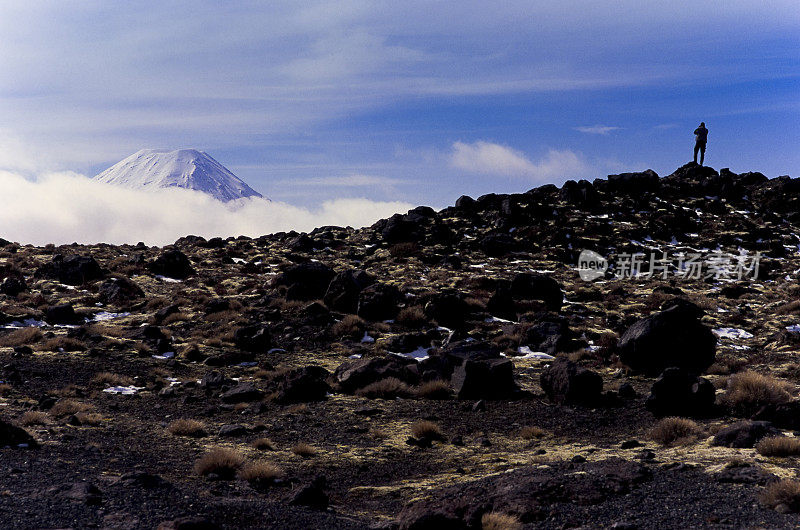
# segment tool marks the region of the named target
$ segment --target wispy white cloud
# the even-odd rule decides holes
[[[578,153],[568,150],[562,150],[550,149],[545,156],[536,161],[529,160],[524,153],[499,144],[483,141],[477,141],[473,143],[453,142],[450,162],[452,166],[469,172],[489,175],[525,177],[540,182],[546,182],[552,180],[582,176],[589,171],[589,166]]]
[[[4,207],[0,211],[0,238],[35,244],[81,242],[135,243],[139,241],[161,245],[169,243],[184,235],[194,234],[206,237],[240,235],[256,236],[286,230],[307,231],[317,226],[330,225],[361,227],[398,212],[407,211],[413,205],[397,201],[382,202],[359,198],[337,199],[323,202],[316,209],[300,208],[282,202],[259,199],[246,199],[232,203],[221,203],[202,193],[173,188],[154,192],[133,190],[100,183],[74,173],[51,173],[32,181],[12,172],[0,171],[0,188],[3,194]]]
[[[611,132],[616,131],[621,129],[621,127],[613,126],[597,125],[592,126],[583,126],[575,127],[574,129],[580,132],[588,134],[606,135]]]

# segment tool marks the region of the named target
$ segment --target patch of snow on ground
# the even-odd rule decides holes
[[[167,283],[182,283],[182,280],[171,278],[161,275],[155,275],[155,278],[163,281]]]
[[[132,386],[114,386],[104,389],[103,392],[113,394],[132,395],[136,393],[140,390],[144,389],[144,387],[139,387],[131,385]]]
[[[711,330],[717,337],[722,338],[734,340],[747,339],[752,338],[753,334],[739,328],[719,328]]]
[[[373,337],[369,336],[367,332],[365,331],[364,335],[361,340],[361,343],[374,343],[375,341],[375,339]]]
[[[418,347],[415,351],[404,353],[389,352],[390,354],[399,356],[403,357],[412,358],[418,361],[421,361],[429,357],[429,352],[431,348]]]
[[[795,325],[787,326],[786,329],[787,331],[795,333],[800,333],[800,325],[798,324],[793,324]]]
[[[529,346],[520,346],[517,352],[523,355],[519,358],[526,359],[533,359],[550,360],[555,359],[555,357],[544,352],[532,351]]]
[[[125,317],[131,314],[128,312],[115,313],[111,312],[103,311],[96,313],[93,317],[92,321],[105,321]]]

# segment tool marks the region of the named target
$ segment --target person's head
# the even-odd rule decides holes
[[[705,127],[705,123],[703,122],[701,122],[700,125],[700,127]]]

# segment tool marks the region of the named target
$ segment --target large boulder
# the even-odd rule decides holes
[[[763,406],[751,419],[758,420],[768,421],[777,427],[783,429],[800,430],[800,401],[795,400],[786,403],[770,404]]]
[[[540,379],[541,386],[550,400],[556,403],[564,404],[597,405],[601,398],[603,386],[602,378],[598,373],[580,366],[565,358],[561,357],[556,360],[542,372]]]
[[[563,295],[561,285],[554,279],[546,275],[535,273],[518,273],[512,280],[510,287],[512,297],[516,300],[540,300],[544,302],[548,309],[555,311],[559,311],[563,302]]]
[[[0,419],[0,448],[6,447],[17,448],[21,447],[28,448],[33,448],[38,446],[36,441],[28,432],[21,428],[4,421]]]
[[[308,262],[291,266],[276,277],[274,281],[274,285],[286,285],[288,288],[286,295],[287,300],[312,300],[322,298],[325,294],[331,281],[335,277],[335,272],[328,266],[320,262]]]
[[[431,296],[424,306],[424,313],[426,317],[435,321],[441,326],[452,328],[463,328],[471,312],[471,308],[460,293],[453,291],[445,291]]]
[[[718,431],[713,440],[711,445],[738,448],[753,448],[762,438],[782,435],[781,431],[775,428],[771,423],[764,421],[744,421],[733,424]]]
[[[454,368],[450,380],[451,386],[459,399],[508,399],[516,392],[517,388],[514,382],[513,373],[514,366],[512,361],[506,358],[488,359],[471,359],[467,358],[459,365]]]
[[[369,321],[378,321],[392,319],[396,316],[399,311],[399,306],[403,300],[402,294],[396,286],[380,283],[374,283],[360,292],[358,301],[357,312],[358,316]]]
[[[144,293],[140,287],[130,279],[123,277],[110,277],[100,285],[98,294],[102,302],[108,304],[113,304],[122,306],[130,304],[134,300],[144,297]]]
[[[258,389],[251,383],[240,383],[223,393],[220,397],[224,403],[234,404],[259,400],[264,396],[264,392]]]
[[[389,378],[396,378],[409,384],[416,384],[419,380],[419,372],[416,360],[396,355],[389,355],[384,357],[371,357],[347,361],[339,366],[334,373],[334,378],[343,392],[351,393],[372,383]]]
[[[37,269],[35,276],[38,277],[57,280],[61,283],[71,285],[79,285],[99,279],[103,277],[104,273],[97,261],[91,256],[70,255],[64,256],[60,254],[53,255],[52,261],[43,265]]]
[[[621,361],[634,371],[656,376],[669,367],[683,368],[692,373],[702,373],[715,361],[716,338],[709,328],[700,322],[701,310],[693,304],[682,301],[675,301],[664,310],[653,314],[636,322],[623,334],[618,343],[617,350]]]
[[[331,374],[322,367],[312,365],[293,369],[284,373],[277,379],[276,400],[281,403],[295,403],[324,400],[331,389],[326,380]]]
[[[165,251],[154,260],[148,267],[153,274],[175,279],[184,279],[196,273],[188,257],[184,253],[176,249]]]
[[[575,334],[569,327],[567,319],[552,314],[544,313],[530,325],[520,325],[519,328],[522,333],[521,345],[527,345],[532,351],[543,352],[552,355],[561,352],[570,352],[575,350],[580,346],[575,339]]]
[[[625,173],[614,175],[608,175],[606,190],[609,192],[622,193],[639,193],[658,190],[659,184],[659,178],[656,172],[650,169],[642,172]]]
[[[253,352],[264,352],[268,350],[272,347],[272,338],[269,329],[265,326],[256,324],[239,328],[234,332],[234,342],[236,346],[243,350]]]
[[[363,289],[374,283],[374,278],[363,270],[346,270],[336,274],[328,285],[326,292],[323,298],[324,304],[332,310],[344,313],[356,313],[358,308],[358,303],[359,295]]]
[[[28,289],[27,285],[23,277],[19,276],[7,276],[0,284],[0,293],[11,297],[15,297]]]
[[[660,417],[671,416],[705,417],[711,414],[714,408],[715,398],[715,390],[713,385],[707,380],[689,373],[683,368],[671,367],[663,371],[651,387],[651,392],[646,402],[646,408],[655,415]]]
[[[85,319],[83,317],[75,313],[74,309],[71,302],[48,307],[45,311],[45,321],[52,325],[58,324],[62,325],[66,325],[82,323]]]

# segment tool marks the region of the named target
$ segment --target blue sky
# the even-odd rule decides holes
[[[770,176],[800,174],[800,5],[796,0],[657,2],[622,0],[617,1],[505,2],[306,2],[0,1],[0,168],[33,175],[48,170],[70,170],[91,176],[141,148],[194,148],[205,150],[264,195],[308,208],[330,198],[362,198],[445,207],[462,194],[523,191],[540,184],[652,168],[663,176],[691,159],[694,127],[704,120],[710,130],[706,163],[740,172],[757,169]]]

